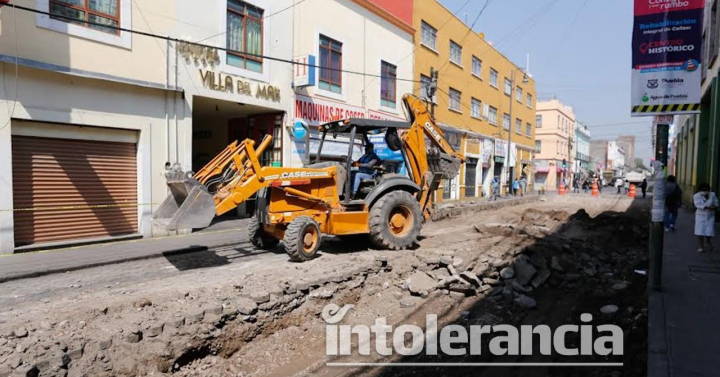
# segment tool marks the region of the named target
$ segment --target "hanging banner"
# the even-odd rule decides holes
[[[632,48],[632,116],[643,116],[661,114],[679,114],[700,113],[702,67],[701,60],[703,7],[705,0],[634,0],[634,24]]]

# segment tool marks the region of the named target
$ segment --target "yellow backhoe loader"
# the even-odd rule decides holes
[[[402,249],[412,246],[416,241],[424,221],[431,217],[432,197],[442,179],[452,179],[457,175],[464,156],[454,150],[428,111],[425,101],[408,93],[403,99],[408,122],[401,122],[350,118],[326,123],[318,127],[320,138],[314,162],[306,161],[305,166],[296,168],[261,166],[258,158],[273,140],[268,134],[258,146],[251,139],[233,143],[195,174],[177,172],[169,176],[167,183],[171,193],[154,215],[155,226],[170,230],[208,227],[214,217],[234,209],[256,194],[256,212],[248,228],[250,241],[258,248],[273,248],[283,239],[285,250],[293,260],[303,261],[313,258],[317,253],[323,234],[338,236],[368,234],[374,246],[385,249]],[[364,180],[356,193],[352,193],[353,152],[358,143],[369,143],[368,135],[383,135],[389,149],[402,152],[407,174],[390,173],[383,164],[377,164],[373,178]],[[336,140],[338,136],[348,141],[348,152],[339,163],[323,156],[323,145],[329,135]],[[306,153],[310,154],[309,141]]]

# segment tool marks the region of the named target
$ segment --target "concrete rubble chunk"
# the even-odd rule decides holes
[[[452,265],[453,261],[453,258],[450,256],[443,256],[439,258],[439,261],[441,265],[446,265],[444,266]]]
[[[510,279],[514,277],[515,273],[513,267],[506,267],[500,270],[500,277],[502,277],[504,279]]]
[[[531,285],[536,289],[543,285],[548,279],[551,275],[551,271],[547,269],[543,269],[538,272],[533,278],[531,282]]]
[[[513,267],[515,271],[515,278],[521,285],[525,285],[529,284],[532,279],[537,271],[531,263],[529,257],[522,255],[517,258]]]
[[[142,339],[142,333],[140,332],[136,333],[132,333],[125,335],[125,341],[129,343],[137,343],[141,341]]]
[[[67,353],[71,360],[76,360],[81,358],[85,349],[81,346],[76,347],[78,348],[74,348],[67,351]]]
[[[490,270],[490,269],[487,265],[481,264],[479,264],[473,268],[472,273],[479,278],[483,278]]]
[[[613,284],[611,287],[611,289],[618,291],[623,290],[627,288],[629,284],[626,282],[620,282]]]
[[[13,333],[13,335],[17,338],[23,338],[27,336],[28,334],[28,333],[27,329],[23,327],[18,327],[20,328],[15,329]]]
[[[257,310],[257,306],[256,302],[248,298],[242,298],[238,299],[237,304],[237,309],[240,314],[247,315],[253,315]]]
[[[71,359],[69,355],[65,353],[58,355],[50,359],[50,366],[56,368],[61,368],[66,366],[70,363]]]
[[[556,256],[552,256],[550,266],[552,269],[560,272],[564,272],[566,270],[565,269],[560,260],[561,259]]]
[[[177,328],[181,327],[184,323],[185,319],[181,317],[182,318],[177,318],[169,320],[164,323],[164,327],[167,328]]]
[[[158,336],[162,333],[163,329],[163,324],[155,324],[150,326],[145,330],[143,334],[148,337],[154,337]]]
[[[415,306],[417,302],[417,298],[410,296],[405,296],[399,300],[400,307],[405,308],[409,308]]]
[[[525,293],[532,291],[533,290],[529,287],[524,286],[520,284],[517,280],[512,280],[512,282],[510,284],[515,291]]]
[[[255,291],[257,292],[253,292],[250,296],[250,299],[254,301],[258,304],[264,303],[269,301],[270,299],[270,295],[268,292],[262,291]]]
[[[201,310],[199,311],[193,312],[187,315],[186,317],[186,321],[190,323],[202,321],[204,317],[204,312],[205,311]]]
[[[213,306],[206,309],[205,308],[205,312],[206,314],[215,315],[222,315],[223,311],[223,309],[222,305],[216,305],[218,306]]]
[[[98,342],[98,346],[100,350],[104,350],[109,349],[112,345],[112,338],[107,338],[109,339],[102,340]]]
[[[332,285],[328,285],[317,289],[309,294],[310,297],[316,298],[320,298],[325,299],[330,298],[334,295],[337,290],[337,285],[333,284]]]
[[[37,375],[37,369],[34,365],[24,364],[20,366],[19,366],[12,372],[11,376],[14,377],[18,377],[33,376]]]
[[[518,295],[514,300],[514,302],[523,308],[530,309],[535,307],[536,305],[536,301],[532,298],[528,296],[524,295]]]
[[[496,286],[500,284],[500,281],[496,279],[492,278],[483,278],[482,280],[484,284],[487,284],[492,286]]]
[[[418,296],[423,290],[429,292],[435,289],[436,285],[436,281],[426,273],[421,271],[415,271],[407,280],[407,285],[410,292]]]
[[[145,298],[133,302],[133,307],[139,309],[139,308],[143,308],[147,306],[151,306],[153,304],[152,303],[149,299]]]
[[[462,272],[460,275],[461,277],[475,286],[478,287],[482,285],[482,283],[478,277],[471,272]]]
[[[615,305],[604,305],[600,310],[601,313],[609,315],[616,313],[619,309],[619,307]]]

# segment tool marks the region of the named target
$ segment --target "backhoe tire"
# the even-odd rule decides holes
[[[285,231],[285,235],[283,240],[285,249],[288,254],[293,261],[303,262],[314,258],[320,246],[322,235],[320,231],[319,226],[313,218],[306,216],[301,216],[292,220]]]
[[[404,249],[412,246],[416,242],[421,230],[423,217],[418,201],[414,196],[407,192],[398,190],[386,194],[379,199],[373,206],[370,211],[369,218],[370,240],[374,246],[380,249],[390,249],[395,250]]]
[[[248,236],[252,245],[260,249],[266,250],[270,250],[275,248],[278,244],[279,240],[271,236],[266,234],[263,229],[258,217],[254,216],[250,221],[248,228]]]

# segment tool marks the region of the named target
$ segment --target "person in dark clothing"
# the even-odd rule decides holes
[[[665,231],[675,230],[675,226],[678,214],[678,210],[681,205],[682,197],[682,191],[676,182],[676,178],[673,174],[667,177],[665,188],[666,197],[665,202],[665,212],[664,221]]]
[[[643,198],[646,198],[646,194],[648,183],[647,184],[647,179],[643,179],[643,180],[640,186],[642,193]]]

